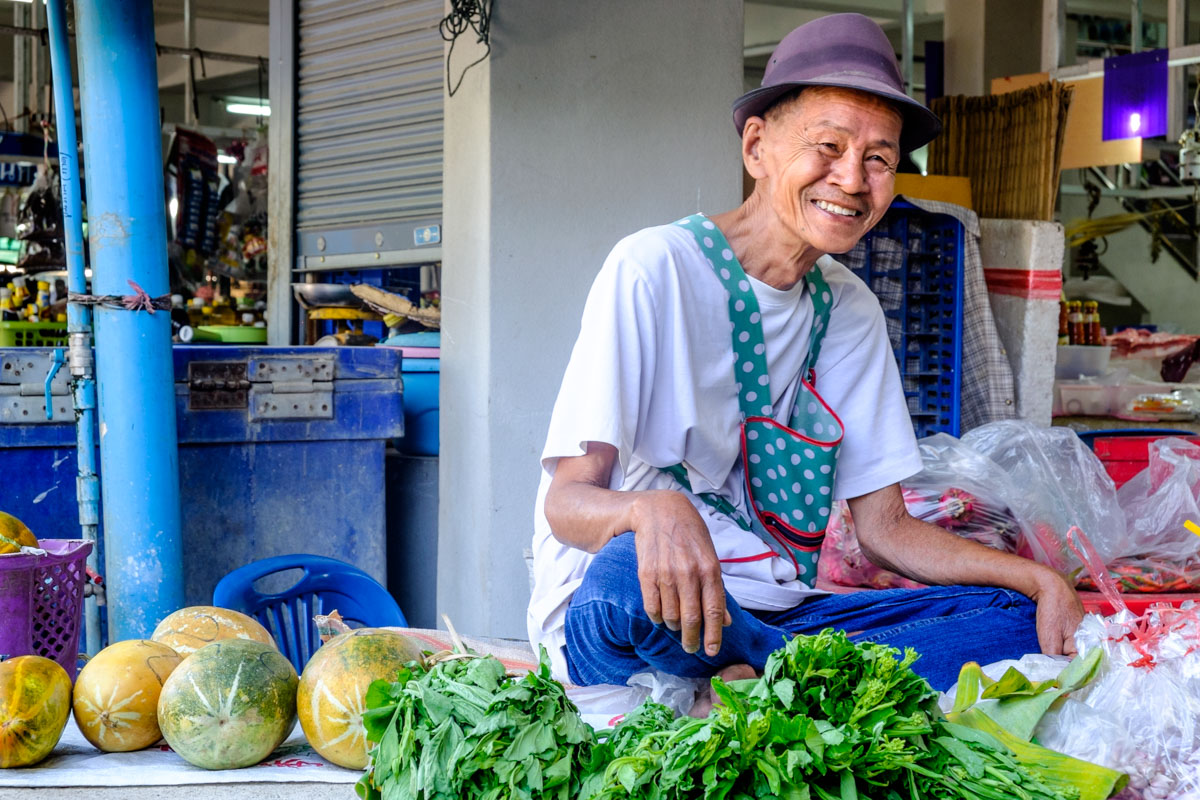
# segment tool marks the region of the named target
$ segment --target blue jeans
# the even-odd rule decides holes
[[[726,592],[726,603],[732,622],[724,630],[720,652],[711,658],[702,649],[691,655],[682,649],[680,633],[651,622],[645,613],[638,579],[634,534],[628,533],[614,538],[598,553],[572,599],[565,620],[566,648],[569,676],[576,685],[625,684],[629,677],[650,668],[682,677],[705,678],[732,664],[748,664],[761,671],[769,655],[795,634],[813,634],[830,627],[847,631],[852,640],[879,642],[899,648],[912,647],[922,655],[913,668],[936,689],[944,691],[954,684],[962,664],[971,660],[984,664],[1040,651],[1035,625],[1035,605],[1025,595],[1005,589],[967,586],[862,591],[809,598],[795,608],[775,613],[742,609]]]

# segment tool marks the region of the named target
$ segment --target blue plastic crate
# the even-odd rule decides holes
[[[961,423],[961,384],[962,362],[964,229],[962,223],[952,216],[928,213],[904,201],[896,201],[875,228],[853,250],[838,259],[864,280],[880,300],[903,382],[908,408],[918,438],[941,432],[959,436]]]

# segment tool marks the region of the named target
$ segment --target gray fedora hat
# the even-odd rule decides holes
[[[749,116],[760,116],[781,97],[800,87],[823,86],[853,89],[873,94],[891,102],[903,116],[900,148],[907,153],[929,142],[941,131],[941,122],[928,108],[905,94],[902,76],[892,46],[881,28],[867,16],[854,13],[840,13],[821,17],[796,28],[783,39],[773,52],[766,69],[761,87],[744,94],[733,104],[733,119],[740,135]]]

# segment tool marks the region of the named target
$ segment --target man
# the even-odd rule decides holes
[[[1081,605],[1064,577],[1044,566],[973,543],[908,516],[898,484],[922,467],[879,303],[865,285],[827,254],[846,252],[879,221],[893,199],[895,169],[903,153],[929,142],[941,128],[934,114],[905,95],[894,53],[879,26],[859,14],[835,14],[800,26],[783,40],[771,58],[761,87],[735,101],[734,118],[754,190],[741,208],[640,231],[616,245],[593,285],[552,419],[543,458],[534,543],[534,590],[529,611],[530,639],[548,646],[557,677],[579,684],[621,683],[647,668],[687,677],[747,676],[791,635],[838,626],[857,638],[913,647],[923,654],[915,668],[940,690],[949,687],[965,660],[987,662],[1028,652],[1071,653]],[[827,594],[814,590],[820,544],[833,499],[848,499],[863,550],[877,564],[933,586],[929,589]]]

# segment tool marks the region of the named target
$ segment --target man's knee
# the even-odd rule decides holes
[[[584,583],[600,581],[609,584],[616,578],[626,578],[631,575],[636,579],[637,565],[635,535],[630,532],[615,537],[603,546],[589,565],[584,577]]]

